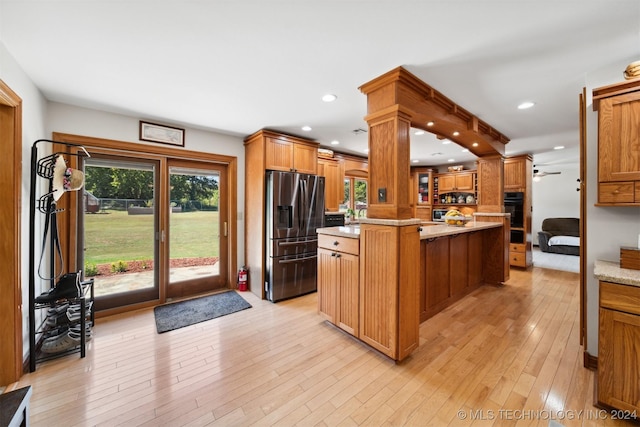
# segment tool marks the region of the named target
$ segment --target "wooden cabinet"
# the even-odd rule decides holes
[[[392,226],[362,223],[360,234],[360,260],[361,264],[360,291],[360,325],[359,339],[395,360],[402,360],[419,346],[419,271],[420,237],[417,225]]]
[[[344,201],[344,174],[341,163],[336,159],[326,159],[318,158],[318,175],[325,177],[325,211],[336,212],[339,210],[339,205]]]
[[[272,170],[289,171],[293,171],[301,173],[313,174],[317,174],[317,148],[318,144],[314,142],[302,140],[288,136],[279,136],[273,137],[269,136],[265,138],[265,169]]]
[[[600,281],[599,337],[598,348],[598,378],[597,397],[598,403],[624,411],[640,413],[640,287]]]
[[[450,192],[468,192],[475,193],[475,172],[451,172],[449,173],[442,173],[438,174],[438,190],[440,194]]]
[[[411,177],[410,188],[412,188],[414,194],[413,199],[414,217],[427,221],[432,221],[432,200],[434,193],[433,179],[434,175],[433,170],[428,168],[411,168]]]
[[[483,256],[483,243],[485,230],[422,240],[420,252],[421,263],[420,278],[420,321],[423,322],[483,284],[484,280],[483,264],[485,260]]]
[[[527,164],[522,157],[514,157],[505,159],[504,164],[504,191],[527,191],[527,175],[532,172],[527,168]]]
[[[245,264],[248,268],[249,280],[249,289],[261,298],[265,298],[264,284],[265,268],[265,244],[264,240],[266,235],[265,222],[265,170],[281,170],[288,171],[293,168],[300,172],[316,174],[317,168],[317,143],[307,140],[266,130],[261,130],[244,139],[245,156]]]
[[[511,243],[509,247],[509,255],[510,265],[518,267],[526,268],[531,263],[527,261],[532,257],[527,255],[527,244],[521,244]],[[528,251],[531,253],[531,250]]]
[[[355,336],[359,335],[359,239],[323,235],[319,235],[318,246],[318,311],[321,316],[342,329]]]
[[[594,110],[598,112],[598,205],[613,206],[640,206],[640,196],[638,192],[640,180],[640,151],[638,147],[640,143],[640,80],[634,80],[599,88],[593,90],[593,102]]]
[[[504,188],[505,192],[517,192],[522,193],[522,198],[521,207],[517,208],[512,205],[509,207],[505,201],[505,208],[508,213],[512,209],[518,212],[517,215],[522,215],[521,219],[512,224],[511,243],[509,247],[509,261],[511,266],[525,268],[529,267],[533,264],[532,247],[532,175],[533,171],[532,164],[532,156],[528,154],[511,157],[505,159],[504,164]]]

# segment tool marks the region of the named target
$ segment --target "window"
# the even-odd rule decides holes
[[[346,176],[344,182],[344,202],[340,204],[339,208],[340,212],[345,212],[349,209],[353,209],[355,213],[355,218],[366,218],[366,214],[368,205],[367,198],[367,179]]]

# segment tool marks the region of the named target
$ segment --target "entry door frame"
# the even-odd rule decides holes
[[[228,199],[226,214],[229,222],[227,245],[228,261],[226,275],[228,283],[226,287],[230,289],[234,286],[231,282],[238,265],[237,256],[237,177],[238,161],[237,157],[224,155],[192,151],[160,145],[127,142],[100,138],[54,132],[52,139],[56,141],[80,145],[86,148],[90,154],[92,148],[132,157],[138,156],[142,158],[151,156],[169,159],[178,159],[226,165],[227,171],[227,180],[225,188]],[[167,298],[166,291],[163,290],[164,286],[160,286],[159,300],[149,301],[101,311],[96,313],[97,318],[153,306],[166,302]],[[72,224],[64,229],[61,240],[76,241],[72,236],[76,219],[70,218]],[[162,197],[168,197],[167,180],[161,179],[159,191]],[[75,244],[63,249],[65,256],[69,259],[69,255],[77,253],[77,247]],[[159,283],[169,282],[160,270]],[[159,257],[163,259],[168,259],[164,253],[161,245]]]
[[[0,189],[0,198],[5,201],[0,207],[0,233],[2,240],[0,247],[0,256],[3,261],[0,265],[0,275],[3,279],[0,285],[0,325],[0,342],[0,386],[7,385],[19,380],[23,370],[23,315],[21,262],[22,168],[22,99],[0,79],[0,143],[5,153],[0,159],[0,181],[4,183]]]

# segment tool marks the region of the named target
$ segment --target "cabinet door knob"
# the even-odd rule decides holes
[[[333,244],[334,246],[338,246],[339,245],[339,241],[334,241]]]

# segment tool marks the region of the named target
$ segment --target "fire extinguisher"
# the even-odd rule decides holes
[[[244,266],[239,269],[238,276],[238,290],[241,291],[247,291],[248,272],[246,268]]]

